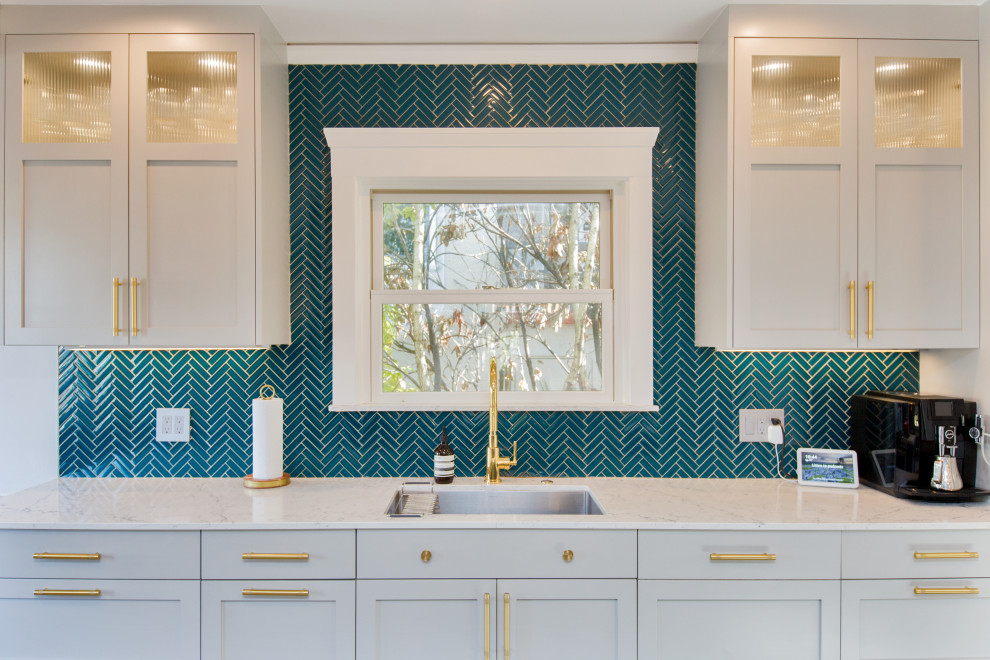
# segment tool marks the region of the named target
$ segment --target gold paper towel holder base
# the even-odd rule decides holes
[[[272,488],[284,486],[290,484],[290,475],[283,472],[282,476],[274,479],[255,479],[252,475],[248,475],[243,478],[243,483],[244,487],[253,489]]]

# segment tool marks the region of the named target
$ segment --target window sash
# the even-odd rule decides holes
[[[371,362],[372,402],[382,404],[451,405],[481,407],[488,404],[489,392],[485,390],[477,392],[385,392],[382,388],[384,370],[382,356],[383,330],[383,306],[387,304],[448,303],[500,304],[511,303],[583,303],[600,304],[602,311],[602,359],[601,390],[584,392],[568,391],[533,391],[521,392],[499,391],[499,401],[507,407],[539,405],[604,405],[614,401],[614,322],[612,290],[500,290],[444,291],[402,290],[372,291],[371,298],[372,358]]]
[[[508,192],[503,190],[459,192],[427,192],[417,190],[413,191],[372,191],[372,290],[386,290],[384,284],[384,204],[393,203],[477,203],[490,202],[550,203],[595,202],[599,203],[599,289],[609,289],[612,285],[612,219],[611,196],[609,192],[568,191],[554,192]],[[543,289],[540,291],[553,291],[556,289]],[[400,291],[395,289],[386,289],[390,291]],[[501,289],[510,291],[519,289]]]

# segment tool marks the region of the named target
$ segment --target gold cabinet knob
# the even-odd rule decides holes
[[[568,549],[563,552],[563,560],[566,562],[570,562],[574,559],[574,554],[572,550]]]
[[[432,554],[430,550],[423,550],[420,556],[421,560],[425,563],[429,563],[432,558]]]

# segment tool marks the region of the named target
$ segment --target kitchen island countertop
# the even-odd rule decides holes
[[[724,529],[841,530],[990,529],[990,503],[932,504],[897,499],[864,486],[854,490],[804,487],[777,479],[702,479],[580,478],[554,479],[557,485],[589,485],[606,512],[599,516],[523,515],[435,515],[424,518],[390,518],[384,513],[391,496],[405,478],[299,478],[283,489],[247,490],[237,478],[60,478],[0,499],[0,529],[241,530],[265,529],[476,528]],[[506,478],[505,487],[540,486],[540,479]],[[482,478],[459,478],[455,485],[478,485]]]

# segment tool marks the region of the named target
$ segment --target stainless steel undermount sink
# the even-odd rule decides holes
[[[498,485],[492,486],[441,486],[424,483],[420,484],[405,484],[393,496],[386,511],[391,517],[415,517],[450,514],[473,515],[604,515],[604,510],[589,488],[582,486],[537,485],[517,486]]]

